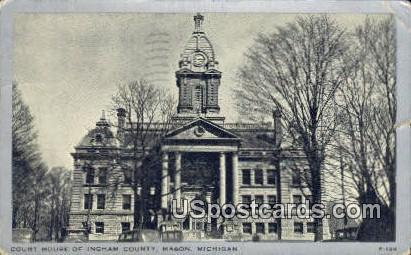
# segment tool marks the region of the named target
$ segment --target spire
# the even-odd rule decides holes
[[[102,115],[100,119],[103,120],[105,120],[105,112],[106,111],[102,110]]]
[[[203,17],[200,13],[196,13],[198,14],[194,16],[194,19],[195,29],[194,33],[200,33],[204,32],[202,30],[202,23],[204,19],[204,15]]]

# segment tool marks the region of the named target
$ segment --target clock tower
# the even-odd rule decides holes
[[[220,108],[218,102],[218,92],[220,84],[221,73],[218,69],[218,62],[215,57],[214,49],[205,34],[202,28],[202,24],[205,17],[198,13],[194,18],[194,31],[185,46],[179,62],[179,69],[176,73],[176,80],[179,91],[179,98],[177,110],[177,115],[176,119],[185,120],[191,120],[197,117],[202,117],[214,122],[221,123],[224,121],[224,117],[220,116]]]

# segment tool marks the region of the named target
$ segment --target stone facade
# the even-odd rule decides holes
[[[122,143],[127,134],[116,132],[103,116],[77,146],[72,154],[74,160],[73,183],[69,231],[73,235],[89,229],[89,240],[115,240],[121,232],[132,228],[134,223],[135,196],[143,196],[152,202],[144,208],[151,213],[152,226],[163,229],[162,224],[167,222],[167,214],[171,209],[171,200],[202,198],[209,202],[222,204],[231,203],[249,203],[254,200],[259,203],[292,203],[309,199],[310,192],[301,182],[296,186],[294,172],[301,172],[307,168],[305,158],[298,149],[286,149],[281,147],[281,117],[276,111],[273,116],[274,125],[267,123],[251,124],[235,123],[226,123],[218,104],[218,93],[221,77],[213,48],[202,28],[203,17],[199,14],[194,17],[195,29],[182,54],[176,74],[179,99],[177,114],[173,117],[171,130],[166,133],[158,146],[161,155],[155,159],[159,163],[148,169],[153,176],[157,176],[153,182],[134,190],[129,183],[129,175],[123,170],[119,160],[132,164],[133,159],[127,151],[127,147]],[[294,217],[290,219],[275,220],[271,219],[252,219],[223,222],[219,220],[211,224],[206,224],[204,220],[177,220],[175,228],[183,230],[187,239],[195,239],[204,238],[208,232],[220,232],[220,238],[234,239],[240,236],[242,240],[276,240],[280,239],[287,240],[313,240],[311,219],[301,220]],[[124,109],[119,109],[117,128],[126,126]],[[151,127],[152,132],[156,132],[156,125],[161,126],[161,122]],[[324,230],[325,236],[328,231],[326,226]]]

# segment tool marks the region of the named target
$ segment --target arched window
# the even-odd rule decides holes
[[[194,108],[197,112],[201,112],[202,111],[203,99],[202,87],[200,86],[196,86],[194,92]]]

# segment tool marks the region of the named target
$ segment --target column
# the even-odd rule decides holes
[[[161,208],[163,208],[167,209],[168,207],[168,195],[169,191],[168,174],[168,154],[166,151],[162,156],[162,169],[161,188]]]
[[[232,197],[233,203],[234,205],[238,204],[239,185],[239,179],[238,160],[238,156],[237,152],[234,152],[232,155],[232,184],[233,190]]]
[[[175,198],[177,201],[177,205],[181,204],[180,203],[181,195],[181,154],[180,152],[176,152],[175,157],[175,175],[174,179],[175,183]]]
[[[220,194],[220,204],[221,206],[226,203],[226,163],[225,165],[226,158],[224,153],[222,152],[220,153],[219,168],[219,177],[220,188],[219,186]]]

